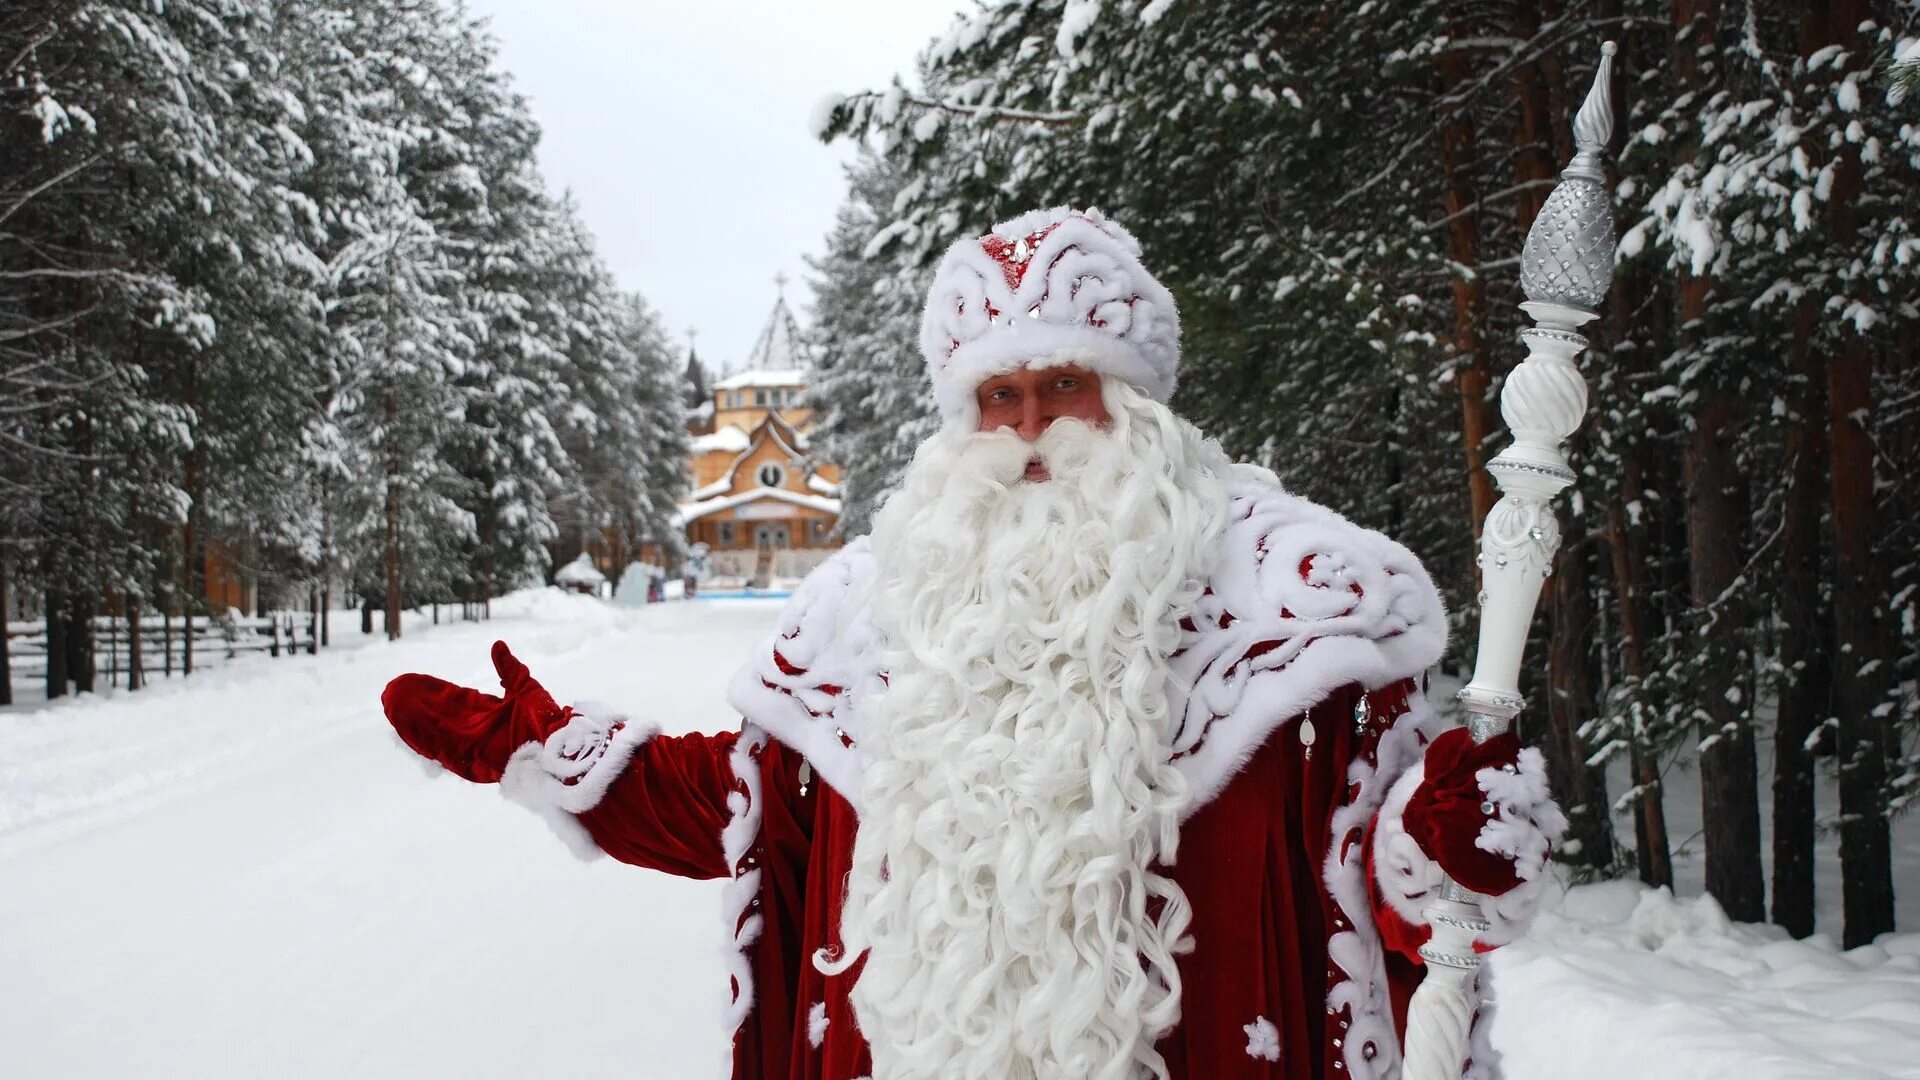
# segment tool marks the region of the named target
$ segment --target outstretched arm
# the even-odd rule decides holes
[[[492,652],[504,693],[498,697],[419,674],[402,675],[389,684],[381,700],[395,731],[414,751],[472,782],[501,784],[504,795],[541,813],[578,854],[589,858],[602,852],[628,863],[692,878],[729,877],[720,836],[729,819],[728,797],[736,785],[731,762],[738,734],[663,736],[656,729],[594,706],[560,707],[501,641]]]

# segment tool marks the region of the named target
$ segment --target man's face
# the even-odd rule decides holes
[[[993,432],[1007,427],[1029,443],[1038,439],[1057,419],[1074,418],[1102,428],[1112,420],[1104,402],[1098,373],[1077,365],[1062,365],[1035,369],[1024,367],[982,382],[976,390],[980,432]],[[1045,482],[1049,477],[1043,464],[1037,459],[1029,463],[1024,479]]]

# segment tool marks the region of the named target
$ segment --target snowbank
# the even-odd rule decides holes
[[[1659,1077],[1680,1080],[1811,1080],[1815,1078],[1920,1077],[1920,934],[1885,935],[1877,944],[1843,952],[1824,934],[1796,942],[1774,927],[1731,923],[1711,897],[1680,898],[1627,881],[1574,888],[1540,918],[1527,938],[1495,953],[1495,982],[1500,1003],[1494,1038],[1511,1080],[1619,1080],[1624,1077]]]

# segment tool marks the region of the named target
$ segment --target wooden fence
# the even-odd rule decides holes
[[[152,676],[186,672],[187,640],[191,632],[193,669],[198,670],[250,654],[265,654],[274,658],[318,651],[318,629],[312,612],[288,611],[255,616],[175,618],[143,617],[138,624],[140,663],[144,683]],[[98,615],[92,619],[94,676],[107,687],[125,685],[132,666],[132,631],[125,619]],[[44,622],[11,622],[6,625],[11,675],[16,682],[44,679],[48,667],[47,636]]]

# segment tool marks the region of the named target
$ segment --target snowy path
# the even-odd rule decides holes
[[[770,627],[778,601],[665,604],[633,612],[544,591],[508,599],[492,623],[410,628],[407,640],[233,667],[135,695],[0,712],[0,1077],[610,1077],[687,1080],[724,1076],[718,886],[574,860],[535,817],[485,789],[427,776],[391,736],[376,706],[380,686],[404,669],[490,686],[486,644],[505,636],[561,698],[645,708],[670,731],[731,727],[722,687],[746,648]],[[1920,1077],[1920,935],[1898,935],[1844,955],[1823,939],[1793,943],[1766,928],[1727,925],[1710,901],[1679,901],[1620,883],[1571,891],[1525,941],[1496,954],[1503,1007],[1495,1033],[1512,1079]],[[1911,922],[1920,875],[1904,871],[1903,918]],[[1901,868],[1911,872],[1915,830],[1902,822]]]
[[[47,817],[37,827],[0,834],[0,1077],[717,1077],[726,1074],[720,1018],[718,886],[575,860],[531,813],[453,778],[429,779],[392,736],[377,708],[379,687],[398,670],[424,670],[486,686],[486,647],[495,635],[510,639],[535,672],[563,695],[652,708],[668,731],[731,725],[721,690],[748,641],[766,631],[778,603],[664,605],[634,613],[552,593],[512,600],[492,623],[436,628],[396,645],[231,668],[196,684],[192,695],[168,692],[0,717],[0,824]],[[49,803],[70,782],[84,808]]]

